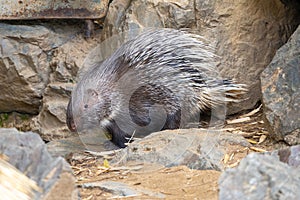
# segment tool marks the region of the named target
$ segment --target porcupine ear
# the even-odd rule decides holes
[[[98,92],[96,92],[96,91],[92,89],[88,89],[87,92],[88,95],[92,97],[98,97]]]

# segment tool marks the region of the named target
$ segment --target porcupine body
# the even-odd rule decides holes
[[[216,70],[216,57],[213,49],[204,38],[184,31],[169,29],[160,29],[156,30],[149,30],[143,33],[136,38],[124,44],[109,57],[101,63],[96,64],[91,70],[86,73],[78,83],[72,94],[67,111],[67,126],[72,130],[80,131],[97,127],[110,136],[113,143],[120,147],[124,147],[133,133],[138,136],[165,129],[176,129],[184,126],[198,116],[201,111],[228,102],[238,102],[240,95],[246,92],[245,85],[233,83],[232,81],[221,79]]]

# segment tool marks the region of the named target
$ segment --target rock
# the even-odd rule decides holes
[[[73,87],[75,86],[76,78],[78,71],[83,64],[85,58],[89,51],[95,47],[100,41],[99,31],[94,31],[94,38],[88,40],[84,39],[84,35],[78,35],[82,30],[80,24],[73,23],[63,24],[50,23],[44,25],[55,32],[56,36],[55,40],[61,37],[65,38],[64,43],[60,45],[55,49],[53,49],[53,54],[49,62],[50,67],[51,69],[49,77],[49,82],[45,88],[42,101],[43,105],[38,116],[34,120],[35,129],[32,130],[39,133],[44,140],[49,141],[66,138],[72,136],[72,134],[68,129],[66,125],[66,109]]]
[[[159,1],[153,0],[145,1],[115,0],[110,3],[110,7],[103,26],[103,30],[95,30],[92,38],[85,39],[82,33],[83,21],[78,20],[46,21],[9,21],[0,24],[0,78],[1,95],[0,100],[0,112],[17,112],[34,115],[33,131],[40,133],[44,140],[50,141],[67,137],[71,135],[67,129],[64,120],[65,109],[72,87],[83,70],[82,65],[89,65],[89,59],[93,57],[92,61],[103,59],[92,52],[84,64],[83,63],[88,53],[102,41],[102,46],[106,41],[106,46],[96,49],[95,52],[101,52],[104,58],[112,52],[123,42],[136,36],[140,31],[146,27],[190,28],[193,32],[198,33],[211,40],[211,44],[216,48],[216,53],[222,57],[219,67],[222,76],[236,79],[240,82],[249,84],[250,90],[248,100],[228,110],[230,114],[243,109],[251,108],[261,97],[258,75],[270,61],[276,49],[284,43],[299,23],[299,13],[295,5],[297,1],[282,1],[277,0],[253,2],[236,1],[228,3],[216,1],[191,1],[175,0]],[[295,140],[291,134],[286,140]]]
[[[43,102],[43,106],[38,116],[34,119],[35,125],[33,130],[35,130],[40,133],[40,136],[46,141],[50,141],[67,137],[72,136],[72,133],[68,129],[66,125],[66,110],[69,98],[71,94],[74,84],[70,83],[60,83],[57,82],[53,83],[49,83],[45,90],[44,95]]]
[[[35,196],[35,192],[37,191],[41,192],[41,188],[39,188],[35,182],[26,176],[21,172],[13,166],[6,161],[7,158],[3,155],[1,153],[0,158],[0,172],[1,170],[0,177],[1,186],[0,188],[1,198],[3,199],[18,200],[26,200],[33,199]]]
[[[272,155],[276,155],[278,156],[280,161],[286,163],[290,166],[296,167],[300,167],[300,145],[296,145],[298,146],[293,146],[291,147],[278,150],[277,150],[273,152],[272,151]]]
[[[165,198],[165,195],[161,194],[162,193],[157,193],[143,189],[132,188],[128,185],[124,183],[112,181],[100,181],[96,182],[93,182],[82,184],[81,187],[86,188],[93,188],[97,187],[114,195],[112,198],[129,197],[137,197],[142,195],[146,195],[153,198],[157,199],[158,198]]]
[[[98,187],[105,191],[107,191],[114,194],[114,195],[126,197],[138,196],[139,194],[138,192],[132,189],[127,185],[123,183],[110,181],[104,181],[102,182],[98,182],[86,183],[82,185],[85,188],[91,188]]]
[[[280,162],[278,157],[265,154],[251,153],[241,161],[239,166],[236,168],[227,169],[221,176],[219,180],[219,199],[225,200],[238,199],[275,199],[300,199],[300,177],[299,168],[292,167],[284,163]]]
[[[0,47],[2,50],[0,53],[0,89],[2,87],[0,101],[0,112],[17,112],[32,115],[36,115],[31,126],[33,131],[40,133],[44,140],[52,140],[58,138],[63,138],[70,135],[65,123],[65,117],[66,107],[77,73],[79,66],[81,66],[86,53],[97,44],[97,39],[86,41],[77,33],[81,31],[81,26],[75,23],[64,24],[64,22],[43,23],[36,21],[37,22],[26,23],[29,25],[16,25],[0,23]]]
[[[244,109],[250,108],[257,102],[261,96],[258,76],[263,69],[270,61],[276,49],[284,43],[299,23],[299,13],[294,5],[297,1],[282,1],[277,0],[253,2],[236,1],[228,3],[213,1],[191,1],[175,0],[159,1],[153,0],[145,1],[115,0],[110,3],[109,10],[103,26],[103,30],[95,29],[92,38],[85,39],[83,35],[83,21],[78,20],[40,21],[9,21],[0,24],[0,78],[1,95],[0,100],[0,112],[17,112],[35,115],[32,126],[34,131],[39,133],[44,140],[50,141],[71,136],[65,125],[64,113],[72,87],[83,70],[82,65],[90,66],[89,60],[102,60],[101,56],[91,53],[84,63],[83,62],[90,51],[102,41],[102,46],[93,52],[102,52],[104,58],[112,52],[123,42],[134,37],[145,27],[189,28],[194,32],[198,33],[211,40],[211,44],[216,47],[216,53],[222,57],[219,68],[222,75],[250,85],[249,99],[229,110],[229,114]],[[293,136],[286,139],[293,140]]]
[[[279,49],[271,62],[261,75],[261,79],[263,99],[265,120],[272,135],[277,140],[283,140],[290,145],[300,144],[300,112],[299,114],[300,106],[300,54],[300,26],[298,28],[287,43]]]
[[[220,170],[224,169],[223,163],[221,162],[226,152],[225,146],[229,144],[232,145],[249,146],[249,143],[241,136],[219,131],[199,129],[181,129],[177,130],[169,130],[157,132],[145,137],[141,140],[133,142],[125,149],[116,153],[116,155],[112,162],[124,165],[129,162],[133,161],[137,162],[154,163],[163,165],[169,167],[181,165],[185,165],[192,169],[199,169],[203,170],[205,169]]]
[[[216,47],[216,52],[221,58],[219,62],[219,68],[220,74],[226,78],[233,78],[240,82],[248,84],[250,90],[248,96],[249,98],[242,103],[233,105],[229,107],[228,113],[234,113],[244,109],[252,108],[261,98],[261,92],[259,76],[265,67],[269,64],[278,48],[285,43],[300,22],[300,16],[299,7],[293,6],[296,2],[290,2],[289,6],[285,6],[280,0],[250,2],[240,1],[235,1],[226,3],[219,1],[197,0],[198,1],[169,0],[165,1],[147,0],[136,1],[122,0],[114,0],[110,5],[108,13],[105,19],[102,39],[106,40],[119,34],[124,35],[127,40],[137,35],[143,28],[149,27],[188,28],[210,40],[212,45]]]
[[[83,152],[87,149],[86,148],[80,139],[80,137],[79,136],[75,136],[73,137],[69,137],[65,139],[58,140],[54,140],[47,143],[47,148],[49,152],[53,157],[56,157],[60,156],[65,158],[72,153],[78,153]]]
[[[118,150],[119,148],[106,138],[99,138],[99,135],[92,135],[88,134],[88,136],[78,135],[77,135],[63,139],[58,140],[54,140],[47,143],[47,147],[49,152],[52,156],[56,157],[60,156],[65,158],[69,158],[69,155],[76,153],[82,153],[85,151],[92,151],[92,152],[97,154],[97,152],[105,152],[109,151]]]
[[[47,63],[47,56],[46,52],[50,50],[52,46],[56,46],[56,44],[51,41],[51,31],[42,26],[23,26],[11,25],[0,23],[0,48],[2,49],[0,53],[0,80],[1,78],[0,86],[1,90],[0,105],[0,112],[6,112],[17,111],[26,113],[37,114],[42,103],[43,91],[45,88],[49,78],[49,66]]]
[[[0,135],[1,139],[0,144],[0,153],[5,155],[9,158],[8,162],[14,166],[28,177],[37,183],[37,185],[41,188],[43,192],[35,192],[35,199],[78,199],[78,192],[75,183],[75,179],[72,173],[72,171],[68,163],[62,157],[55,158],[51,157],[46,148],[45,144],[38,135],[32,132],[19,132],[15,129],[0,129]]]

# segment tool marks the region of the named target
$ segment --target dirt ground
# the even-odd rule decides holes
[[[82,178],[83,175],[76,175],[79,186],[86,181],[93,181],[97,180],[106,181],[116,181],[124,183],[138,191],[141,191],[141,195],[129,197],[119,197],[121,199],[158,199],[161,197],[164,199],[187,199],[217,199],[218,191],[218,186],[217,181],[221,172],[209,170],[200,171],[202,170],[192,170],[184,166],[172,167],[173,168],[156,167],[145,165],[139,170],[134,170],[126,169],[115,171],[114,170],[99,174],[91,172],[90,176],[86,175]],[[116,198],[117,196],[95,187],[87,189],[85,188],[80,188],[80,192],[82,199],[105,199]]]
[[[76,177],[82,200],[107,199],[117,198],[120,199],[157,199],[161,198],[166,199],[218,199],[218,180],[221,172],[209,170],[194,170],[190,169],[185,166],[180,166],[168,168],[149,164],[137,165],[133,164],[128,166],[120,167],[110,166],[109,160],[109,156],[100,158],[90,155],[82,155],[78,156],[73,156],[69,161],[71,164]],[[237,167],[241,159],[251,152],[263,152],[279,148],[284,146],[284,144],[275,143],[269,136],[269,134],[262,119],[262,111],[261,106],[256,109],[239,115],[229,117],[223,129],[231,132],[237,134],[244,136],[252,145],[251,147],[232,146],[228,146],[227,151],[222,161],[227,168]],[[100,186],[94,185],[87,188],[88,183],[97,183],[97,181],[115,181],[124,183],[134,190],[140,193],[131,197],[123,197],[117,194],[112,194],[107,191],[102,190]]]

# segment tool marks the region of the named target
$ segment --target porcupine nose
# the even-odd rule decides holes
[[[76,127],[73,119],[71,119],[67,124],[70,131],[75,132],[76,132]]]

